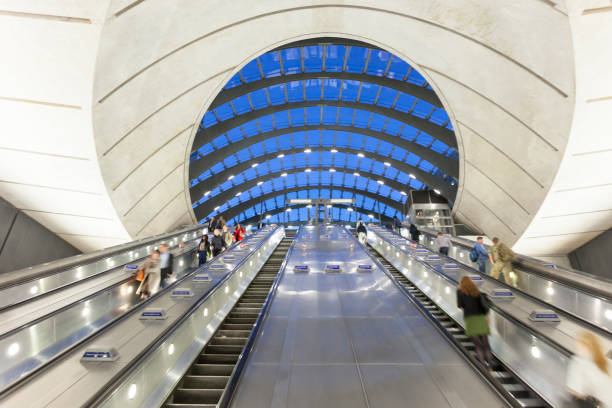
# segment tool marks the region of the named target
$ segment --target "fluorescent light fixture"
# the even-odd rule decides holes
[[[412,174],[409,174],[409,177],[413,179],[417,178]]]
[[[360,175],[358,172],[354,172],[353,175],[357,177],[361,176]]]
[[[311,149],[306,149],[305,148],[304,153],[310,153],[311,151]]]
[[[204,196],[208,196],[211,192],[212,191],[206,191],[204,194]]]
[[[358,153],[358,156],[362,158],[366,156],[362,153]]]
[[[335,153],[339,152],[335,149],[331,149],[331,151],[330,149],[331,153]]]
[[[383,185],[384,183],[384,181],[382,180],[378,180],[377,183]]]
[[[407,194],[407,193],[403,191],[399,192],[402,194],[400,195],[406,196]]]
[[[268,214],[268,216],[267,214],[265,218],[267,219],[271,218],[271,215]]]
[[[228,180],[232,180],[235,176],[234,175],[230,175],[228,178]]]
[[[347,211],[352,212],[353,210],[350,206],[349,208],[348,206]]]
[[[258,163],[255,163],[250,166],[253,168],[254,168],[258,166]]]
[[[331,168],[330,167],[329,172],[335,172],[337,171],[333,168]]]
[[[434,193],[438,194],[439,196],[440,192],[438,189],[434,189],[434,191],[433,189]]]
[[[237,197],[241,195],[242,193],[243,192],[238,192],[238,194],[237,192],[235,196]]]
[[[281,153],[281,154],[278,155],[277,158],[283,158],[285,155]]]
[[[281,177],[286,177],[287,175],[287,173],[283,173],[282,172]]]
[[[291,210],[293,209],[289,208],[285,211],[287,212],[291,212]]]
[[[214,211],[216,211],[221,207],[218,206],[214,208]]]
[[[390,166],[392,165],[388,162],[384,162],[384,165],[386,166]]]
[[[333,204],[349,204],[353,203],[353,199],[349,198],[333,198],[329,201]]]
[[[369,214],[368,217],[370,218],[374,218],[374,215],[373,214]]]
[[[263,181],[260,181],[256,184],[259,186],[263,184]]]
[[[309,199],[289,199],[288,202],[290,204],[311,204],[313,200]]]
[[[305,172],[309,173],[309,172],[313,171],[309,168],[307,168],[306,170],[305,168]]]

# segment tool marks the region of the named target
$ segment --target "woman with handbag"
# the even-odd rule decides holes
[[[612,408],[612,364],[606,357],[599,340],[592,332],[582,332],[576,341],[577,344],[576,353],[571,359],[568,367],[566,383],[569,391],[571,400],[567,406],[585,408],[597,407],[602,408]]]
[[[159,258],[160,254],[159,250],[154,250],[152,253],[150,258],[146,260],[143,266],[145,272],[144,277],[136,293],[137,295],[141,295],[141,298],[147,298],[156,293],[159,289],[161,281],[161,262]]]
[[[235,228],[234,233],[234,241],[237,242],[241,241],[244,239],[245,235],[245,229],[238,223]]]
[[[477,287],[470,277],[464,276],[461,280],[457,290],[457,306],[463,310],[464,314],[465,330],[466,336],[470,337],[476,348],[478,358],[483,365],[488,366],[489,371],[493,371],[493,359],[488,340],[488,336],[490,332],[489,326],[486,318],[489,308],[485,295],[480,293]]]

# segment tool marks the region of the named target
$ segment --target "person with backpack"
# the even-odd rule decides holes
[[[198,266],[200,266],[206,263],[206,260],[210,257],[211,253],[211,248],[210,244],[208,240],[208,235],[204,234],[206,235],[203,235],[201,240],[199,244],[198,245]]]
[[[494,244],[491,248],[491,261],[493,265],[490,274],[494,279],[499,279],[500,273],[503,273],[505,282],[509,285],[512,285],[512,280],[510,276],[512,269],[512,262],[515,257],[515,253],[506,245],[499,240],[499,238],[495,237],[491,240]]]
[[[478,266],[478,270],[483,273],[486,273],[486,265],[487,261],[490,257],[488,252],[486,248],[484,247],[483,242],[483,237],[479,236],[476,241],[476,243],[469,253],[469,257],[472,262],[476,262]]]
[[[161,244],[159,249],[160,253],[160,263],[161,283],[161,287],[164,288],[167,286],[167,280],[173,272],[173,268],[174,256],[173,254],[169,252],[169,248],[167,244]]]
[[[396,215],[393,218],[392,225],[394,232],[398,233],[399,235],[401,227],[401,223]]]
[[[482,294],[469,276],[463,276],[457,289],[457,306],[463,310],[465,327],[465,333],[472,341],[475,346],[479,361],[491,372],[494,364],[488,340],[490,329],[486,317],[489,310],[489,301],[484,294]]]

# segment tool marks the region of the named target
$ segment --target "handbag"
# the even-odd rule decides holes
[[[139,268],[136,275],[136,280],[140,282],[144,279],[145,272],[143,268]]]
[[[490,309],[490,302],[486,294],[481,293],[479,297],[479,300],[481,308],[484,312],[485,315],[488,314],[488,313]]]

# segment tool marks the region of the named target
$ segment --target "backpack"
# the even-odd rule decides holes
[[[475,247],[474,247],[470,250],[469,254],[469,258],[472,262],[476,262],[478,260],[479,256],[479,254]]]
[[[504,244],[500,244],[498,250],[501,261],[506,262],[514,260],[515,256],[515,253],[509,247]]]

